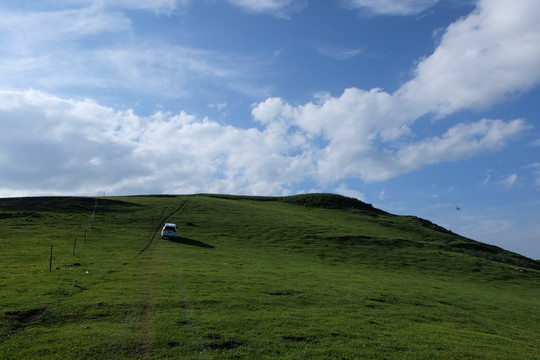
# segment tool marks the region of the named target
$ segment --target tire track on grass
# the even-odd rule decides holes
[[[160,232],[160,231],[163,226],[171,217],[184,208],[189,201],[189,200],[190,199],[184,200],[182,204],[168,215],[164,218],[163,217],[164,211],[165,213],[166,208],[163,209],[159,217],[164,219],[154,228],[153,229],[152,234],[148,242],[142,250],[141,249],[138,255],[139,255],[144,252],[151,246],[154,241],[156,237]]]
[[[141,290],[142,301],[142,308],[140,321],[141,335],[141,342],[138,351],[144,358],[151,358],[153,354],[153,347],[155,336],[154,328],[155,302],[154,296],[163,275],[157,271],[156,267],[157,261],[154,261],[154,257],[160,253],[153,251],[150,259],[152,266],[147,274]],[[163,209],[159,217],[163,219],[153,230],[151,236],[145,247],[141,250],[137,256],[148,250],[155,240],[164,224],[173,216],[185,207],[189,200],[184,200],[177,208],[164,218],[163,217],[166,208]]]

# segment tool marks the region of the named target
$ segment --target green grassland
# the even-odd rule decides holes
[[[0,359],[13,359],[329,359],[540,359],[540,263],[501,249],[460,237],[423,219],[391,215],[356,200],[328,194],[313,194],[289,197],[248,197],[217,195],[112,197],[96,199],[67,197],[0,199]],[[164,221],[178,223],[180,230],[178,239],[160,239],[159,230]]]

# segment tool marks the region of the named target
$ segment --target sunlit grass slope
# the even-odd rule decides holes
[[[123,197],[111,198],[35,198],[0,199],[0,358],[5,359],[146,359],[151,358],[216,359],[539,359],[540,337],[540,270],[537,262],[498,248],[465,239],[423,219],[391,215],[356,200],[325,193],[288,197],[247,197],[216,195]],[[178,240],[159,239],[159,228],[166,221],[180,225]]]

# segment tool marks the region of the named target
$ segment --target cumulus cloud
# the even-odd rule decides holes
[[[117,111],[88,100],[63,99],[38,91],[0,91],[0,114],[3,120],[3,131],[0,137],[0,172],[9,175],[0,179],[0,195],[9,195],[30,188],[39,179],[41,191],[49,194],[57,192],[92,194],[98,187],[110,194],[219,192],[255,194],[283,194],[289,192],[289,188],[309,178],[326,185],[350,176],[359,177],[367,181],[383,180],[437,161],[454,160],[499,147],[526,125],[521,121],[484,120],[468,125],[458,125],[439,138],[427,139],[396,150],[377,147],[375,140],[382,131],[374,121],[358,125],[360,135],[343,137],[347,127],[356,122],[357,107],[339,107],[340,101],[348,102],[350,94],[318,104],[293,107],[278,99],[269,99],[253,109],[254,117],[261,122],[261,128],[242,129],[218,123],[207,118],[200,119],[184,112],[176,114],[158,112],[143,118],[130,111]],[[342,184],[335,191],[362,199],[363,195]],[[322,115],[333,116],[334,129],[327,128]],[[366,96],[364,92],[349,90],[356,96]],[[311,115],[316,124],[307,122]]]
[[[89,100],[83,101],[64,99],[37,91],[0,91],[0,113],[3,124],[0,142],[0,172],[10,175],[0,178],[0,195],[7,196],[23,190],[32,193],[32,187],[39,178],[40,192],[50,194],[55,192],[93,194],[98,187],[110,194],[143,193],[175,193],[218,192],[258,194],[280,194],[288,182],[298,182],[310,172],[311,161],[307,153],[287,154],[291,149],[277,128],[269,127],[262,131],[255,129],[242,129],[221,125],[208,119],[199,119],[186,113],[172,114],[158,112],[148,117],[138,116],[131,111],[116,111]]]
[[[520,119],[517,119],[507,122],[500,120],[491,120],[485,119],[471,124],[459,124],[451,128],[441,137],[430,138],[407,146],[400,150],[397,157],[404,173],[424,165],[437,163],[443,161],[451,161],[474,156],[483,151],[496,150],[504,146],[507,141],[530,127]]]
[[[382,15],[413,15],[418,14],[427,9],[435,5],[440,0],[343,0],[346,7],[353,8],[358,8],[367,10],[375,14]]]
[[[356,190],[350,189],[346,184],[342,183],[335,190],[336,193],[339,194],[349,197],[355,198],[362,201],[367,202],[366,197],[363,193]]]
[[[466,17],[455,22],[448,27],[434,53],[420,61],[414,72],[414,77],[400,88],[396,96],[406,102],[416,116],[431,112],[442,117],[459,110],[484,108],[502,100],[510,94],[526,91],[540,82],[540,24],[537,19],[540,9],[540,2],[524,0],[504,0],[498,1],[480,0],[476,10]]]
[[[2,119],[0,138],[0,173],[10,175],[0,178],[0,195],[29,194],[39,179],[40,192],[92,194],[99,188],[110,194],[215,192],[257,194],[282,194],[307,179],[325,188],[332,187],[343,193],[353,193],[342,182],[347,178],[359,178],[367,182],[384,180],[442,161],[454,161],[500,149],[530,127],[521,119],[473,119],[452,125],[441,134],[422,139],[414,132],[414,124],[422,115],[431,114],[438,118],[466,109],[487,107],[511,94],[529,89],[540,81],[540,23],[534,18],[540,11],[538,2],[513,0],[509,2],[480,1],[475,12],[449,26],[433,54],[419,61],[412,78],[393,94],[377,88],[369,90],[348,87],[338,96],[320,93],[310,102],[293,105],[278,97],[270,97],[252,106],[252,117],[258,127],[242,128],[220,124],[208,118],[199,118],[182,111],[176,114],[158,112],[148,116],[140,116],[130,110],[119,111],[90,100],[70,100],[39,91],[0,91],[0,115]],[[134,44],[75,52],[70,48],[54,55],[45,55],[44,48],[58,44],[47,31],[63,32],[65,39],[102,33],[129,33],[130,21],[119,13],[109,24],[98,7],[77,10],[91,15],[96,21],[89,30],[70,17],[81,13],[58,13],[59,30],[43,24],[43,34],[32,35],[40,29],[24,22],[16,33],[29,33],[29,39],[20,37],[22,43],[9,43],[9,35],[1,38],[16,60],[0,59],[0,73],[3,80],[13,84],[35,76],[39,85],[54,76],[62,77],[67,85],[84,82],[101,86],[145,86],[150,91],[182,92],[183,87],[169,80],[191,73],[222,79],[237,78],[241,72],[215,61],[215,54],[195,49]],[[278,12],[297,2],[287,1],[243,1],[233,3],[256,12]],[[8,32],[16,17],[9,13],[7,18],[0,16],[0,27]],[[41,36],[44,43],[36,46],[44,52],[37,52],[29,45],[40,42],[32,36]],[[513,185],[517,177],[505,179]],[[420,6],[418,2],[408,2],[409,6]],[[75,74],[86,74],[87,78],[77,78]],[[53,70],[42,74],[49,64]],[[39,25],[41,14],[34,14]]]
[[[449,26],[439,45],[433,54],[419,62],[413,78],[392,94],[379,89],[366,90],[347,88],[340,97],[327,96],[306,104],[293,107],[279,98],[269,98],[256,106],[252,112],[254,119],[266,124],[276,121],[303,130],[310,139],[320,139],[316,160],[319,182],[331,183],[347,176],[358,177],[366,181],[378,181],[385,180],[427,165],[445,161],[455,161],[485,152],[499,149],[529,127],[522,119],[508,121],[484,119],[455,125],[442,136],[411,142],[409,137],[414,134],[411,127],[418,118],[430,112],[439,118],[464,109],[486,107],[517,91],[524,91],[540,82],[540,25],[535,18],[540,5],[527,1],[511,1],[511,7],[499,2],[481,1],[474,12]]]
[[[484,119],[473,123],[461,123],[454,126],[440,137],[434,137],[396,147],[393,140],[410,134],[411,130],[404,122],[397,121],[391,115],[397,106],[392,96],[378,89],[368,92],[356,89],[347,89],[340,97],[327,99],[321,104],[310,103],[294,107],[277,98],[270,98],[256,106],[252,112],[255,119],[267,124],[273,119],[305,133],[306,137],[315,141],[319,136],[323,139],[317,152],[316,162],[319,180],[325,183],[331,183],[347,176],[359,177],[365,181],[382,181],[422,167],[444,161],[454,161],[499,149],[508,141],[529,127],[522,119],[508,121]]]

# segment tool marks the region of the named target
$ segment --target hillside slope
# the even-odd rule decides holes
[[[247,197],[211,194],[186,196],[147,196],[106,198],[34,198],[0,199],[0,353],[2,358],[126,358],[184,358],[191,359],[262,358],[485,359],[534,359],[538,356],[540,325],[538,302],[540,295],[540,273],[537,262],[499,248],[466,239],[420,218],[392,215],[357,200],[329,194],[313,194],[288,197]],[[180,225],[180,236],[175,240],[159,239],[159,228],[166,220]]]
[[[479,242],[463,237],[427,220],[414,216],[402,216],[392,215],[382,210],[376,208],[359,200],[339,195],[324,193],[297,195],[285,197],[253,197],[207,194],[202,196],[232,200],[239,199],[258,201],[273,201],[306,207],[349,211],[360,218],[365,217],[371,218],[371,224],[395,230],[392,239],[385,240],[395,241],[397,247],[411,246],[422,247],[426,245],[446,251],[464,253],[472,256],[523,267],[536,269],[540,269],[540,262],[503,249],[499,247]],[[369,238],[367,229],[360,229],[356,245],[367,245],[370,239],[383,241],[384,237],[378,237],[376,232]],[[341,239],[349,243],[354,242],[354,234]],[[429,229],[450,236],[434,236]],[[400,233],[406,233],[411,235],[407,239],[403,239]],[[378,242],[377,245],[390,246],[389,242]],[[407,241],[413,242],[407,245]]]

